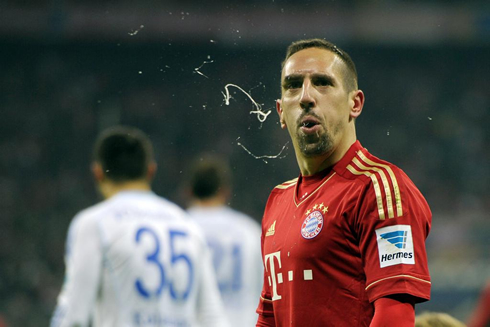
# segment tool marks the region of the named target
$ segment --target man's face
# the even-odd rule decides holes
[[[351,109],[355,104],[345,87],[344,78],[344,63],[333,53],[327,50],[318,48],[308,48],[300,51],[292,55],[285,64],[282,73],[282,99],[278,101],[277,108],[280,118],[282,128],[287,128],[292,139],[296,152],[300,151],[303,157],[313,157],[332,153],[345,136],[347,125],[351,119]]]

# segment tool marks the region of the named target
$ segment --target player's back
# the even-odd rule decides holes
[[[93,234],[93,241],[99,244],[101,259],[100,278],[94,316],[94,327],[122,326],[198,326],[197,316],[203,313],[196,309],[201,305],[215,305],[205,301],[202,289],[208,287],[206,279],[210,270],[209,255],[205,247],[205,241],[197,226],[190,220],[182,209],[150,192],[138,192],[133,191],[119,193],[110,199],[84,211],[76,218],[70,231],[70,239],[83,232]]]
[[[250,217],[225,206],[218,207],[192,207],[188,211],[204,232],[208,244],[213,254],[213,261],[220,290],[227,313],[228,319],[234,326],[255,326],[257,319],[256,309],[262,285],[263,268],[260,249],[260,240],[261,228],[259,224]]]

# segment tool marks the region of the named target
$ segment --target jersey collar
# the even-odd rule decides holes
[[[336,174],[343,175],[346,170],[347,165],[352,161],[358,151],[365,150],[357,139],[351,146],[344,156],[337,163],[330,167],[322,171],[310,176],[302,176],[301,173],[295,186],[294,196],[294,202],[296,206],[300,205],[319,190],[322,186],[326,184],[331,177]],[[304,190],[309,188],[309,192],[302,196],[300,193],[300,190]]]

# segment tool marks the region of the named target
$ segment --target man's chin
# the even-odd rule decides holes
[[[325,147],[323,143],[317,143],[319,144],[314,144],[300,145],[300,150],[303,156],[308,157],[315,157],[323,155],[329,150]]]
[[[323,155],[331,149],[332,145],[329,138],[326,134],[311,134],[307,135],[303,133],[299,132],[296,136],[297,136],[298,148],[302,155],[306,157],[315,157]]]

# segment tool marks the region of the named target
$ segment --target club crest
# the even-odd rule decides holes
[[[323,215],[321,211],[317,210],[315,210],[308,214],[308,215],[304,221],[301,228],[301,232],[302,236],[306,239],[311,239],[317,236],[321,231],[323,227],[324,221]]]

